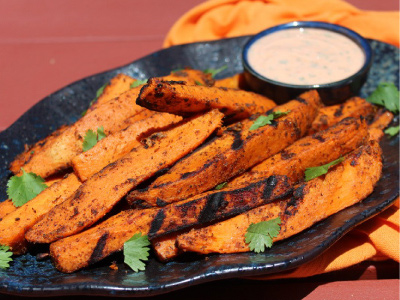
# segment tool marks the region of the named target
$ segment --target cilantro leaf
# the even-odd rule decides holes
[[[218,184],[215,188],[215,190],[220,190],[224,188],[227,184],[227,182],[225,182]]]
[[[109,83],[107,82],[96,91],[96,95],[94,99],[89,103],[89,107],[92,106],[95,101],[103,94],[105,88]],[[81,113],[81,117],[85,116],[87,112],[87,110],[86,110]]]
[[[36,197],[42,191],[48,187],[44,182],[44,179],[34,173],[26,173],[22,167],[21,169],[23,173],[21,176],[12,176],[9,180],[7,184],[7,193],[8,197],[12,200],[13,204],[17,207],[21,206],[30,200]]]
[[[11,257],[13,253],[10,251],[8,250],[10,249],[9,247],[4,245],[0,245],[0,268],[5,269],[9,267],[9,261],[10,263],[13,259]]]
[[[126,242],[124,244],[123,250],[124,258],[124,262],[131,267],[133,271],[138,272],[139,270],[144,271],[145,267],[144,261],[148,261],[149,252],[150,248],[148,247],[150,244],[147,235],[142,235],[141,233],[137,233],[131,238]]]
[[[99,141],[107,136],[106,135],[104,132],[104,128],[105,127],[101,126],[97,128],[97,141]]]
[[[134,88],[147,83],[147,79],[143,79],[145,80],[137,80],[133,82],[130,86],[130,88]]]
[[[89,150],[94,147],[97,143],[97,142],[106,137],[103,126],[97,128],[97,133],[90,129],[86,132],[83,143],[83,151],[85,152]]]
[[[255,130],[266,125],[272,124],[271,123],[271,121],[284,115],[287,115],[290,111],[284,112],[277,111],[267,115],[266,116],[264,115],[259,116],[254,122],[249,129],[250,131]]]
[[[327,173],[329,168],[338,164],[344,160],[344,157],[341,157],[329,163],[318,167],[314,167],[308,168],[305,170],[305,181],[308,181],[315,178]]]
[[[384,82],[379,84],[377,88],[366,100],[374,104],[380,105],[383,106],[390,111],[394,113],[398,113],[399,111],[399,91],[396,86],[392,83],[386,83]]]
[[[271,248],[273,242],[273,238],[277,237],[280,231],[280,227],[281,221],[280,217],[267,221],[263,221],[255,224],[253,223],[249,226],[245,235],[245,241],[249,246],[250,250],[257,253],[265,251],[265,247]]]
[[[217,69],[206,69],[202,71],[207,74],[211,74],[213,78],[219,73],[226,69],[227,67],[227,65],[225,65]]]
[[[398,134],[400,130],[400,125],[396,126],[395,126],[387,128],[384,132],[386,134],[391,135],[389,136],[394,136]]]
[[[200,81],[195,80],[196,85],[204,86],[203,85]]]

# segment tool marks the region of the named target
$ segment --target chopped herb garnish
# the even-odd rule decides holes
[[[147,235],[143,235],[141,233],[137,233],[125,243],[123,248],[124,260],[125,263],[130,266],[133,271],[136,272],[145,270],[145,265],[144,261],[148,261],[149,252],[150,248],[149,247],[150,243],[148,239]]]
[[[9,267],[9,263],[14,259],[12,259],[12,255],[13,253],[11,252],[9,247],[4,245],[0,245],[0,267],[1,269],[5,269]]]
[[[89,107],[92,106],[95,101],[101,96],[104,91],[105,87],[110,83],[107,82],[96,91],[96,95],[94,99],[89,103]],[[86,115],[87,111],[88,110],[86,110],[81,113],[81,115],[82,117]]]
[[[219,73],[226,69],[227,69],[227,65],[225,65],[217,69],[205,69],[203,72],[207,74],[211,74],[213,78]]]
[[[271,121],[284,115],[287,115],[290,111],[290,110],[286,112],[275,111],[277,112],[272,112],[271,114],[259,116],[254,122],[249,129],[250,131],[255,130],[266,125],[272,124],[271,123]]]
[[[89,150],[94,147],[97,143],[97,142],[106,137],[103,126],[97,128],[97,133],[90,129],[86,132],[83,143],[83,150],[84,152]]]
[[[314,167],[308,168],[305,170],[305,181],[308,181],[315,178],[325,174],[328,172],[329,168],[338,164],[344,160],[343,156],[329,163],[318,167]]]
[[[389,136],[394,136],[398,134],[400,130],[400,125],[396,126],[395,126],[387,128],[384,132],[386,134],[391,135]]]
[[[390,111],[394,113],[398,113],[399,111],[399,91],[396,86],[392,83],[380,83],[377,88],[366,100],[374,104],[380,105],[383,106]]]
[[[270,248],[273,243],[273,238],[277,237],[280,231],[280,227],[281,221],[280,217],[266,221],[264,221],[254,224],[253,223],[249,226],[245,235],[245,241],[249,246],[250,250],[257,253],[265,251],[265,247]]]
[[[134,88],[147,83],[147,79],[143,79],[145,80],[137,80],[133,82],[130,86],[130,88]]]
[[[8,180],[7,187],[7,193],[8,197],[12,200],[13,204],[17,207],[21,206],[29,201],[34,198],[47,187],[43,178],[31,172],[26,174],[25,169],[21,168],[22,172],[23,172],[21,176],[13,176]]]
[[[215,190],[220,190],[224,188],[227,184],[227,182],[225,182],[218,184],[215,188]]]
[[[204,86],[203,85],[200,81],[195,80],[196,85]]]

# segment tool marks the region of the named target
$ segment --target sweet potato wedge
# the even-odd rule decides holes
[[[107,135],[117,132],[125,128],[128,125],[123,121],[143,110],[143,108],[135,104],[135,100],[139,92],[139,88],[135,88],[126,92],[119,97],[102,104],[95,109],[89,112],[74,124],[69,127],[54,138],[50,140],[42,147],[40,151],[35,152],[23,166],[26,172],[33,172],[45,178],[46,177],[65,169],[71,166],[72,159],[77,155],[82,152],[82,145],[85,134],[90,129],[96,131],[98,127],[103,126]]]
[[[223,114],[215,110],[188,121],[170,130],[154,134],[148,138],[145,144],[134,149],[122,158],[106,167],[86,181],[74,195],[53,209],[39,222],[27,232],[26,237],[30,242],[48,243],[76,233],[86,228],[104,216],[123,196],[140,183],[154,175],[158,171],[169,166],[199,146],[216,128],[220,126]]]
[[[0,221],[0,244],[9,246],[14,254],[23,254],[26,250],[26,241],[24,237],[26,231],[32,227],[37,222],[51,209],[65,200],[77,190],[81,183],[74,174],[68,174],[65,178],[50,186],[43,191],[33,199],[23,205],[7,215]]]
[[[247,89],[247,85],[244,78],[243,73],[238,73],[240,74],[236,74],[233,76],[217,80],[215,80],[215,86],[218,87],[222,87],[236,89],[240,89],[245,90]]]
[[[226,119],[234,120],[238,120],[246,118],[255,113],[263,113],[275,106],[273,101],[261,95],[252,92],[248,92],[240,90],[224,88],[187,85],[183,82],[173,81],[161,81],[156,78],[150,78],[148,82],[141,90],[136,102],[137,104],[152,110],[171,113],[185,116],[206,111],[214,108],[218,109],[226,115]]]
[[[174,234],[169,235],[158,238],[153,239],[151,242],[154,252],[159,260],[163,262],[166,262],[172,259],[180,254],[179,249],[176,245],[176,241],[178,234],[174,233]]]
[[[214,80],[211,74],[207,73],[204,73],[203,71],[191,69],[186,68],[181,70],[171,72],[170,75],[164,76],[160,78],[159,79],[159,80],[166,81],[183,81],[188,85],[199,85],[210,86],[208,87],[214,86],[215,81]]]
[[[15,174],[19,174],[21,171],[21,167],[22,167],[28,163],[34,155],[41,151],[44,146],[48,143],[50,143],[54,140],[61,134],[69,128],[69,126],[65,125],[64,125],[59,128],[50,134],[50,135],[30,146],[26,145],[25,146],[26,149],[23,152],[16,156],[16,158],[11,162],[10,167],[10,171],[14,173]]]
[[[15,207],[11,199],[8,199],[0,203],[0,221],[8,214],[16,210],[19,207]],[[63,178],[58,177],[47,180],[46,180],[45,184],[49,187],[55,183],[63,179]]]
[[[228,128],[222,135],[174,165],[165,175],[159,177],[147,188],[143,190],[135,190],[128,196],[128,200],[132,205],[143,204],[150,206],[160,206],[185,199],[211,189],[220,183],[226,181],[283,149],[305,134],[318,110],[320,99],[315,90],[303,94],[301,100],[294,100],[273,109],[277,111],[290,111],[290,113],[277,119],[271,124],[252,131],[248,129],[254,124],[254,119],[245,120]]]
[[[95,227],[79,234],[57,241],[51,245],[51,253],[57,267],[64,272],[70,272],[88,264],[93,263],[122,248],[124,243],[135,233],[139,232],[154,237],[176,231],[197,224],[204,224],[231,215],[235,215],[244,210],[248,210],[254,205],[259,205],[277,198],[282,197],[292,190],[285,177],[273,177],[259,182],[243,189],[223,192],[214,191],[182,202],[169,205],[163,209],[156,208],[125,211],[112,217]],[[71,259],[73,254],[74,261],[66,261]]]
[[[383,109],[380,109],[375,116],[372,122],[369,126],[368,129],[370,137],[370,140],[380,141],[380,139],[384,136],[384,132],[383,130],[390,124],[393,119],[393,114],[390,112]]]
[[[113,77],[107,85],[104,88],[102,93],[92,104],[88,109],[89,112],[95,109],[100,105],[106,102],[119,96],[123,93],[131,89],[131,85],[137,80],[125,74],[120,73]]]
[[[307,136],[297,141],[285,149],[255,166],[250,170],[237,177],[227,184],[226,187],[237,187],[259,179],[274,175],[286,175],[294,182],[304,179],[304,170],[310,167],[324,165],[354,150],[367,141],[368,137],[368,132],[365,120],[350,118],[346,118],[335,125],[325,130],[319,132],[311,136]]]
[[[245,241],[245,234],[250,224],[269,220],[279,216],[281,220],[281,227],[279,235],[273,241],[285,239],[304,230],[319,221],[337,212],[362,200],[370,194],[381,175],[382,166],[381,155],[381,149],[377,143],[372,142],[359,148],[355,151],[347,155],[345,160],[331,169],[326,175],[316,178],[302,185],[296,189],[292,198],[274,202],[257,208],[228,220],[200,229],[194,229],[177,237],[177,246],[184,251],[191,251],[205,254],[214,252],[219,253],[249,252],[249,248]]]
[[[228,189],[221,191],[216,190],[204,193],[180,202],[171,204],[159,209],[148,233],[149,237],[153,238],[168,234],[194,226],[202,225],[236,215],[272,201],[286,196],[292,192],[292,185],[286,176],[271,176],[265,179],[252,183],[245,187]]]
[[[123,130],[110,135],[98,142],[93,148],[74,157],[72,161],[72,165],[75,172],[82,181],[86,181],[90,177],[102,169],[109,164],[117,160],[130,152],[133,148],[137,147],[141,143],[137,139],[140,135],[146,132],[154,133],[155,132],[164,130],[168,127],[182,120],[181,117],[166,113],[154,113],[148,110],[145,110],[136,116],[146,113],[150,116],[136,122],[135,122]]]
[[[308,134],[313,134],[319,131],[326,129],[331,126],[337,123],[343,119],[349,117],[354,117],[356,118],[362,116],[365,118],[372,118],[376,111],[376,107],[368,102],[364,99],[359,97],[353,97],[348,100],[342,104],[338,105],[329,106],[321,108],[310,129]]]

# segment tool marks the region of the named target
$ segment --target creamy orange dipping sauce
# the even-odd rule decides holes
[[[361,69],[365,61],[365,56],[363,50],[355,42],[343,35],[329,30],[312,28],[289,28],[291,29],[281,30],[267,35],[254,42],[250,47],[247,56],[249,65],[257,72],[267,78],[287,84],[298,85],[319,85],[339,81],[348,77],[354,74]]]

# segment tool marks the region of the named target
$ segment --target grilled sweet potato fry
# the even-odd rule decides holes
[[[319,221],[337,212],[362,200],[370,194],[381,175],[382,166],[381,155],[381,149],[377,143],[373,142],[359,148],[355,151],[347,155],[345,160],[340,164],[332,168],[326,175],[314,179],[300,186],[294,193],[292,198],[274,202],[257,208],[228,220],[200,229],[193,229],[189,232],[178,236],[177,243],[178,247],[185,251],[192,251],[205,254],[214,252],[219,253],[249,252],[249,248],[245,241],[245,234],[250,224],[269,220],[279,216],[282,220],[280,234],[273,241],[285,239],[304,230]]]
[[[122,74],[118,74],[113,78],[110,81],[105,87],[102,93],[92,104],[88,109],[88,111],[91,111],[95,109],[100,105],[106,102],[119,96],[123,93],[131,89],[131,85],[137,80],[127,75],[120,73]]]
[[[109,165],[86,181],[74,195],[53,209],[39,222],[27,232],[26,237],[30,242],[48,243],[81,231],[94,223],[106,214],[123,196],[140,183],[154,175],[158,170],[168,167],[179,159],[195,149],[220,125],[223,115],[216,109],[206,114],[193,119],[168,131],[157,133],[149,137],[144,145],[139,146],[117,161]]]
[[[307,136],[297,141],[277,154],[262,162],[240,176],[228,183],[226,187],[237,187],[250,182],[273,175],[286,175],[294,182],[304,179],[304,170],[310,167],[324,165],[352,151],[365,143],[368,137],[367,126],[365,120],[350,118],[346,118],[335,125],[323,131],[321,131],[311,136]]]
[[[198,224],[203,224],[245,211],[257,205],[282,197],[292,190],[285,177],[271,177],[242,189],[222,192],[215,191],[174,204],[169,205],[161,209],[156,208],[126,211],[112,217],[95,227],[79,234],[57,241],[51,245],[51,252],[58,268],[65,272],[69,272],[97,261],[122,248],[123,244],[135,233],[139,232],[154,237],[172,232]],[[100,244],[102,251],[97,250]]]
[[[176,245],[176,241],[178,234],[174,233],[174,234],[169,235],[158,238],[153,239],[151,242],[154,252],[159,260],[163,262],[166,262],[179,255],[179,249]]]
[[[7,215],[0,221],[0,244],[9,246],[14,254],[23,254],[26,250],[26,241],[24,237],[26,231],[29,229],[49,211],[57,205],[61,203],[76,191],[81,184],[77,177],[73,174],[69,174],[63,179],[47,188],[36,197]]]
[[[319,131],[326,129],[331,126],[337,123],[343,119],[349,117],[358,117],[362,116],[365,118],[372,118],[376,111],[376,107],[365,100],[359,97],[353,97],[348,100],[342,104],[338,105],[329,106],[321,108],[310,129],[308,134],[313,134]]]
[[[151,225],[148,235],[152,238],[171,233],[196,225],[201,225],[242,213],[250,209],[283,197],[292,192],[292,186],[285,176],[272,176],[265,179],[252,183],[245,187],[229,189],[222,191],[211,191],[193,197],[178,203],[171,204],[159,210]]]
[[[82,145],[85,134],[90,129],[96,131],[98,127],[103,126],[107,135],[124,129],[127,125],[124,121],[144,109],[134,103],[140,88],[135,88],[126,92],[119,97],[102,104],[95,109],[89,112],[74,124],[69,127],[54,138],[50,140],[42,147],[40,151],[35,152],[30,159],[23,165],[25,172],[33,172],[45,178],[46,177],[71,166],[72,159],[77,155],[82,152]]]
[[[163,77],[159,78],[159,80],[166,81],[183,81],[188,85],[196,85],[213,86],[215,82],[211,74],[207,73],[207,74],[202,71],[198,70],[190,69],[187,68],[185,69],[171,72],[171,74]]]
[[[123,211],[113,216],[94,227],[75,235],[64,238],[55,242],[50,245],[50,254],[57,269],[66,273],[70,273],[80,269],[101,260],[111,254],[122,249],[125,242],[131,238],[134,234],[139,233],[146,234],[158,210],[154,209],[136,210],[129,210]]]
[[[215,86],[217,87],[221,87],[237,89],[242,89],[246,90],[247,88],[247,86],[244,78],[243,73],[238,73],[240,74],[236,74],[233,76],[222,79],[216,80],[215,82]]]
[[[151,78],[146,85],[142,88],[139,96],[136,102],[137,104],[152,110],[171,113],[185,116],[206,111],[215,107],[225,114],[227,119],[234,120],[238,120],[246,118],[255,113],[260,113],[265,112],[276,105],[273,101],[261,95],[240,90],[212,87],[187,85],[183,82],[171,81],[161,81],[156,78]]]
[[[144,110],[144,111],[135,116],[145,113],[150,116],[134,123],[123,130],[116,133],[112,134],[101,140],[91,149],[78,155],[71,161],[75,172],[83,182],[85,181],[90,177],[102,169],[109,164],[117,160],[125,155],[140,144],[137,137],[146,132],[155,133],[153,132],[165,130],[169,126],[182,120],[181,117],[166,113],[154,113],[148,110]]]
[[[19,207],[15,207],[11,199],[8,199],[0,203],[0,221],[8,214],[16,210]],[[47,180],[46,180],[45,184],[49,187],[55,183],[63,179],[63,178],[58,177]]]
[[[370,140],[374,140],[379,141],[384,135],[383,129],[384,129],[390,124],[393,119],[393,114],[390,112],[383,109],[380,109],[375,116],[371,124],[370,124],[368,129],[370,137]]]
[[[213,188],[220,183],[226,181],[283,149],[304,135],[312,122],[320,104],[320,99],[316,91],[311,91],[303,94],[301,100],[294,100],[273,109],[277,111],[290,111],[290,113],[277,119],[271,124],[252,131],[248,130],[255,120],[245,120],[228,128],[221,137],[214,140],[174,165],[169,172],[158,178],[146,189],[133,191],[128,197],[128,201],[132,204],[144,204],[154,206],[161,206],[165,204],[182,200]]]
[[[59,128],[45,138],[30,146],[25,146],[26,149],[21,154],[17,155],[15,159],[11,162],[10,167],[11,173],[12,171],[15,175],[21,172],[21,167],[22,167],[29,162],[34,155],[41,151],[44,146],[48,143],[50,143],[54,140],[61,134],[69,128],[69,126],[65,125]]]

